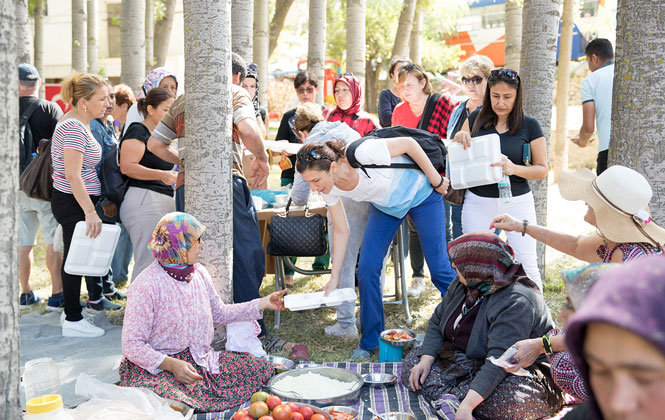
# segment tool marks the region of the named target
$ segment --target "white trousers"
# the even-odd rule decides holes
[[[489,227],[494,217],[506,213],[521,221],[526,220],[531,224],[537,224],[535,207],[532,192],[511,198],[510,203],[503,204],[500,198],[490,198],[478,196],[467,189],[462,209],[462,221],[463,233],[482,232],[490,231]],[[521,232],[506,232],[508,242],[515,252],[516,260],[522,264],[528,277],[535,282],[542,291],[542,281],[537,260],[537,241],[529,235],[522,236]]]

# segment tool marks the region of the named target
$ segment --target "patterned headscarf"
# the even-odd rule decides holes
[[[253,63],[248,66],[247,71],[246,78],[253,78],[256,82],[256,89],[255,94],[252,100],[255,111],[255,115],[257,119],[262,118],[260,105],[259,102],[259,83],[258,68],[256,64]]]
[[[513,283],[520,283],[539,292],[538,286],[528,278],[521,264],[515,261],[513,249],[496,235],[488,232],[479,232],[462,235],[447,245],[451,261],[464,278],[466,282],[466,286],[470,291],[466,301],[467,307],[472,307],[480,297],[489,295]]]
[[[566,341],[576,365],[585,381],[589,383],[589,368],[583,353],[587,326],[592,323],[604,323],[616,326],[637,335],[650,343],[665,356],[665,312],[662,307],[665,300],[665,256],[653,255],[623,264],[617,265],[610,270],[603,273],[590,290],[583,303],[569,322],[566,335]],[[603,419],[591,388],[589,407],[593,419]]]
[[[162,80],[166,77],[173,77],[176,83],[176,87],[178,84],[177,76],[165,67],[159,67],[152,70],[143,83],[141,91],[138,94],[136,98],[137,100],[145,97],[149,91],[153,89],[158,87]]]
[[[575,310],[579,308],[589,290],[598,279],[602,273],[617,266],[619,264],[609,263],[597,263],[571,269],[566,269],[561,271],[562,278],[567,288],[569,297]]]
[[[352,104],[347,110],[343,110],[337,106],[335,112],[347,115],[352,115],[357,114],[360,110],[362,102],[362,88],[358,79],[358,78],[351,73],[346,73],[335,78],[334,87],[339,83],[343,83],[347,85],[351,91],[352,99]]]
[[[206,227],[190,214],[178,212],[173,212],[165,215],[158,223],[152,235],[152,238],[148,246],[159,263],[170,275],[178,280],[185,281],[189,281],[188,277],[193,271],[193,267],[189,260],[188,251],[191,249],[195,242],[199,240]]]

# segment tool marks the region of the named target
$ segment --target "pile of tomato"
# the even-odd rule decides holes
[[[300,406],[293,402],[282,402],[278,396],[272,395],[265,392],[255,392],[251,398],[251,405],[247,410],[243,409],[237,411],[231,420],[250,420],[254,419],[261,420],[326,420],[325,416],[321,414],[315,414],[312,408],[308,406]]]

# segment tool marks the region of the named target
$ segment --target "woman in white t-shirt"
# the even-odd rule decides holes
[[[367,358],[378,346],[380,332],[384,329],[384,322],[380,276],[384,257],[400,225],[408,213],[421,233],[421,242],[434,284],[444,296],[450,283],[456,275],[448,260],[444,220],[444,205],[441,195],[447,191],[449,181],[437,172],[425,153],[415,140],[409,137],[386,138],[369,138],[355,149],[355,158],[361,165],[389,165],[393,163],[415,163],[422,169],[366,168],[352,168],[346,157],[346,143],[341,140],[306,145],[297,153],[296,169],[312,190],[323,194],[333,226],[333,261],[344,261],[349,235],[349,230],[344,207],[340,198],[346,197],[356,201],[371,202],[371,206],[361,247],[358,271],[358,279],[360,299],[360,314],[362,334],[359,347],[353,351],[353,359]],[[341,265],[333,264],[331,278],[324,288],[327,293],[337,288],[340,281]]]

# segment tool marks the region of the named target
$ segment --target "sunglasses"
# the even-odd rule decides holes
[[[501,79],[516,80],[520,80],[517,72],[513,70],[507,69],[500,69],[496,70],[491,71],[489,79],[498,79],[503,78]]]
[[[462,77],[462,79],[461,79],[463,84],[469,84],[478,85],[483,82],[484,77],[478,76],[477,75],[470,78]]]
[[[308,150],[310,151],[298,152],[297,156],[297,160],[300,160],[308,162],[320,160],[327,160],[331,162],[333,161],[332,159],[313,150]]]
[[[314,93],[315,89],[314,87],[310,86],[306,88],[298,88],[297,91],[300,95],[301,94],[310,93],[308,94]]]
[[[353,73],[349,72],[346,73],[337,75],[335,78],[336,81],[344,78],[347,77],[355,78],[355,76]]]

